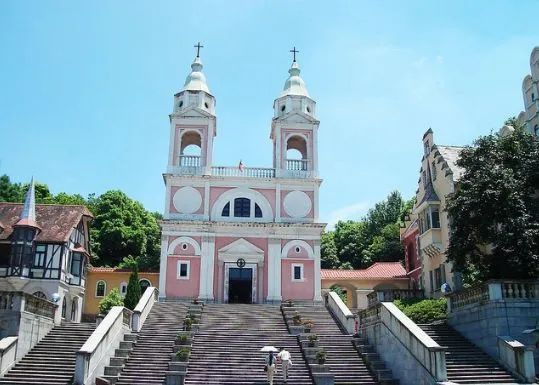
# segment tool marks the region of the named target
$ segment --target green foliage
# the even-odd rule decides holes
[[[179,361],[187,361],[190,355],[190,349],[186,348],[182,348],[177,351],[176,355]]]
[[[2,175],[0,178],[0,202],[22,202],[23,198],[20,184],[12,183],[8,175]]]
[[[137,266],[134,266],[134,269],[130,275],[129,279],[125,298],[124,303],[127,308],[133,311],[140,299],[142,295],[141,288],[139,283],[138,270]]]
[[[447,307],[447,301],[444,297],[439,299],[409,299],[395,300],[394,303],[401,311],[413,321],[420,324],[430,323],[436,320],[445,319],[447,315],[446,311]]]
[[[347,293],[345,293],[344,289],[341,287],[337,285],[333,285],[330,287],[330,291],[335,292],[341,299],[346,305],[347,302]]]
[[[490,279],[506,278],[515,279],[536,278],[539,274],[539,142],[518,127],[512,134],[504,137],[494,134],[479,138],[473,147],[465,148],[461,153],[457,164],[466,170],[460,179],[457,191],[448,199],[447,210],[452,220],[450,242],[447,254],[449,260],[453,262],[454,270],[462,272],[465,284],[472,284]]]
[[[131,256],[139,257],[140,268],[158,268],[160,251],[160,231],[155,215],[145,210],[141,204],[129,198],[124,192],[113,190],[105,193],[92,201],[92,205],[95,218],[92,224],[91,238],[93,243],[92,250],[99,259],[98,264],[116,266],[126,257]]]
[[[124,306],[124,301],[118,289],[114,288],[101,300],[99,304],[99,308],[100,314],[107,314],[113,306]]]
[[[356,269],[369,267],[372,263],[380,261],[398,261],[404,259],[404,251],[401,244],[399,226],[402,222],[405,214],[409,212],[414,203],[414,199],[405,202],[397,190],[388,195],[387,199],[376,204],[361,221],[338,221],[334,231],[323,232],[321,242],[321,252],[322,268]]]

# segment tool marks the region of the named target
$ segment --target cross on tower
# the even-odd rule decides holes
[[[293,50],[290,50],[291,53],[293,53],[293,62],[296,62],[296,53],[299,53],[298,49],[297,51],[294,45]]]
[[[198,42],[197,45],[193,46],[196,48],[197,48],[197,56],[195,57],[199,57],[200,52],[200,48],[201,48],[205,47],[199,43],[201,42]]]

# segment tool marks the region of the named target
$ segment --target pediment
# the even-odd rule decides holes
[[[177,117],[191,117],[195,118],[204,117],[212,117],[214,116],[210,113],[202,109],[195,106],[191,106],[184,109],[179,112],[172,114],[172,116]]]
[[[310,115],[307,114],[303,112],[298,111],[294,111],[276,119],[277,120],[281,122],[292,123],[319,123],[319,121]]]
[[[219,250],[219,254],[238,255],[246,255],[263,254],[264,251],[246,240],[241,238],[225,246]]]

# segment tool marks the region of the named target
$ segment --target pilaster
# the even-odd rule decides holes
[[[314,243],[314,259],[315,257],[314,266],[314,296],[313,301],[322,301],[321,290],[321,258],[320,241],[316,240]]]
[[[160,265],[159,286],[159,298],[166,298],[166,278],[167,272],[168,240],[168,236],[164,235],[162,236],[161,247]]]
[[[215,236],[211,235],[202,236],[201,258],[201,262],[199,286],[199,299],[204,300],[214,300],[214,272],[215,240]]]
[[[268,292],[267,301],[282,301],[281,288],[281,239],[270,238],[268,241],[268,254],[267,258],[268,270]]]

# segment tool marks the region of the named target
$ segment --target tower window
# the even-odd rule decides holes
[[[36,248],[34,262],[34,267],[44,267],[45,265],[46,249],[47,249],[46,245],[36,245]]]
[[[436,180],[437,176],[436,164],[433,160],[432,165],[432,179],[435,180]]]
[[[178,105],[179,108],[182,108],[183,106],[183,101],[180,101]]]
[[[535,94],[533,93],[532,92],[531,97],[532,102],[536,101],[535,100]]]
[[[308,105],[306,108],[307,113],[310,113],[311,111],[310,107]]]
[[[206,109],[209,109],[209,105],[206,101],[204,104],[204,105]]]
[[[250,217],[250,200],[246,198],[236,198],[234,201],[234,217]]]
[[[230,202],[226,204],[223,209],[222,212],[221,216],[225,217],[229,217],[230,213]]]
[[[255,218],[262,218],[262,213],[261,209],[259,205],[255,203]]]
[[[285,104],[284,106],[283,104],[281,107],[281,112],[284,112],[286,108]]]

